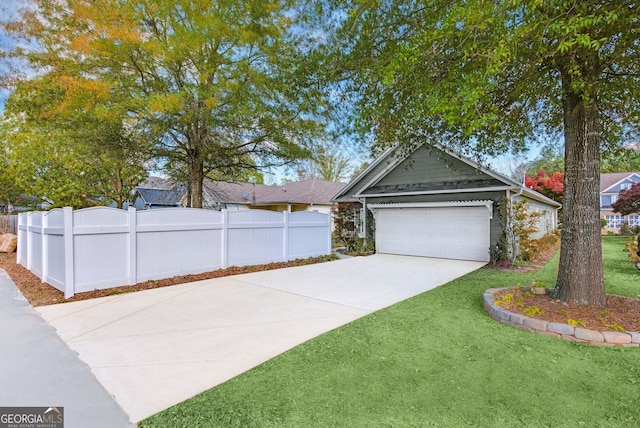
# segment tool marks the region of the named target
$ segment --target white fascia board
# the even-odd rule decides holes
[[[485,206],[488,210],[490,219],[493,218],[493,207],[494,201],[490,200],[475,200],[473,201],[456,201],[434,202],[422,202],[400,203],[380,203],[368,204],[367,207],[372,210],[379,209],[410,208],[435,208],[458,207],[480,207]]]
[[[363,186],[361,186],[359,191],[355,194],[356,198],[360,196],[362,191],[376,184],[381,180],[391,171],[397,167],[400,163],[408,158],[416,150],[412,150],[410,154],[406,154],[405,156],[398,156],[391,162],[382,170],[377,174]],[[391,155],[391,151],[383,157],[386,158]]]
[[[336,195],[331,200],[336,200],[343,197],[348,196],[347,194],[354,186],[360,182],[360,180],[387,158],[391,152],[395,150],[397,146],[393,146],[385,150],[379,157],[378,157],[363,171],[355,178],[349,183]]]
[[[405,196],[426,195],[456,193],[474,193],[492,191],[503,191],[513,189],[509,186],[499,186],[497,187],[492,187],[469,189],[454,189],[446,190],[424,191],[402,192],[395,193],[373,194],[363,194],[359,193],[353,196],[359,198],[368,197],[366,198],[375,197],[388,197]]]
[[[544,203],[555,208],[559,208],[563,206],[556,201],[541,194],[540,193],[526,187],[522,186],[521,189],[523,190],[520,195],[524,196],[530,199],[536,200],[536,201]],[[518,195],[512,195],[515,196],[520,196]],[[511,190],[516,190],[515,188]]]

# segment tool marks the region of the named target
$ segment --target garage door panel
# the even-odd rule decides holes
[[[486,207],[440,207],[436,208],[391,208],[379,209],[376,216],[376,245],[378,252],[385,253],[470,260],[489,261],[490,224],[489,213]]]

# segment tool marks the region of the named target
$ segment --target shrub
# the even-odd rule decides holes
[[[525,200],[511,200],[505,197],[499,205],[499,214],[502,232],[498,240],[496,248],[490,248],[490,255],[494,261],[501,260],[508,260],[512,263],[530,260],[531,255],[536,251],[537,244],[532,237],[538,230],[538,223],[542,214],[540,211],[535,211],[529,210],[529,203]]]
[[[630,235],[633,233],[630,228],[627,222],[623,222],[620,227],[619,232],[620,235]]]

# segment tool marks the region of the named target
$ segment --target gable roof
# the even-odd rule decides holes
[[[618,184],[631,176],[636,175],[640,182],[640,172],[620,172],[618,173],[608,173],[600,175],[600,193],[602,193]]]
[[[345,183],[313,179],[297,182],[291,182],[281,186],[264,186],[266,187],[275,188],[275,192],[271,189],[267,190],[263,196],[264,203],[274,203],[281,202],[307,204],[331,204],[333,195],[340,191],[345,185]]]
[[[360,197],[366,197],[365,191],[381,181],[402,163],[413,155],[419,149],[424,147],[441,153],[471,167],[489,177],[495,185],[490,188],[482,188],[482,190],[509,190],[516,191],[530,198],[555,207],[561,207],[559,203],[501,174],[487,168],[468,158],[453,152],[438,144],[429,145],[423,144],[415,147],[405,153],[400,154],[398,146],[391,147],[384,152],[352,181],[334,196],[333,200],[345,201]],[[416,194],[441,193],[447,193],[448,190],[429,191],[424,189],[420,189],[416,186],[411,193]]]
[[[322,204],[327,205],[332,204],[332,196],[344,187],[344,183],[321,180],[309,180],[287,183],[281,186],[246,183],[235,183],[205,179],[203,186],[203,206],[208,207],[214,207],[220,204],[267,205],[282,204]],[[184,198],[186,194],[186,187],[182,184],[157,177],[152,177],[138,188],[158,200],[161,196],[169,200],[175,195],[179,195],[177,200]],[[156,193],[148,192],[153,189]],[[155,185],[155,189],[149,188]]]
[[[144,200],[145,204],[167,206],[175,206],[179,204],[180,198],[182,197],[182,193],[179,188],[163,189],[139,187],[136,190]]]

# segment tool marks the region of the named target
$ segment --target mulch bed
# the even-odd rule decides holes
[[[24,267],[16,263],[16,253],[0,253],[0,268],[5,270],[32,306],[39,306],[83,300],[169,286],[208,279],[261,271],[312,264],[335,260],[335,256],[328,256],[294,260],[287,262],[279,262],[253,266],[239,267],[234,266],[205,273],[179,276],[160,280],[151,280],[131,286],[126,286],[80,293],[68,299],[64,299],[64,293],[45,283]]]
[[[605,306],[596,308],[565,303],[548,295],[534,295],[528,292],[528,286],[513,290],[497,292],[495,296],[496,300],[501,299],[508,293],[513,295],[513,302],[509,304],[500,304],[503,308],[511,312],[546,321],[568,324],[572,321],[575,326],[597,331],[627,331],[640,332],[640,300],[607,294],[607,302]],[[504,268],[494,265],[486,265],[486,269],[516,272],[531,272],[543,267],[553,256],[560,246],[556,246],[541,253],[536,260],[524,266]],[[525,312],[525,308],[537,308],[541,311],[535,315]]]
[[[602,332],[609,331],[621,331],[640,332],[640,300],[636,299],[612,295],[607,295],[607,304],[602,307],[581,306],[573,304],[567,304],[548,295],[535,295],[528,292],[528,286],[514,289],[502,291],[495,293],[496,302],[502,300],[501,307],[511,312],[546,321],[567,324]],[[513,296],[511,303],[504,303],[504,297],[508,294]],[[531,310],[536,311],[535,307],[539,310],[538,314],[531,315]]]

